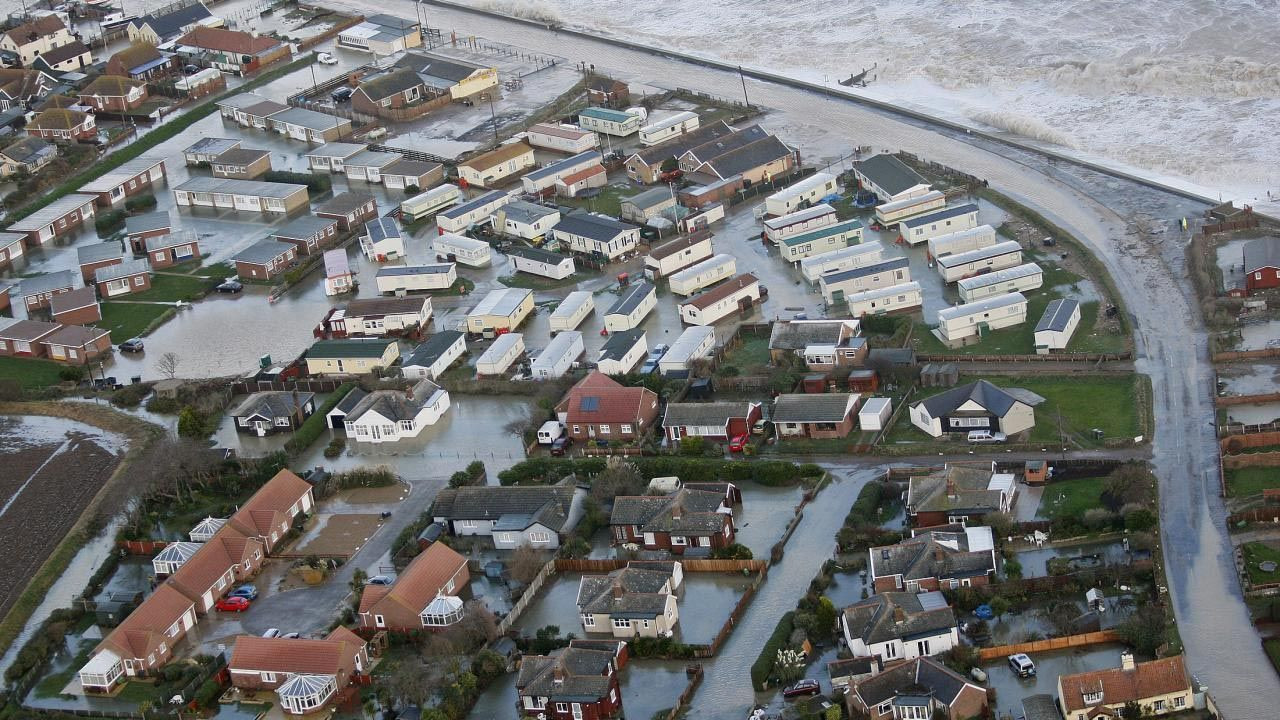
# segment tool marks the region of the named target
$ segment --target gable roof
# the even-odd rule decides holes
[[[212,13],[199,1],[188,5],[176,8],[169,12],[162,14],[149,14],[137,19],[129,24],[135,27],[149,27],[162,41],[170,39],[182,32],[184,28],[214,17]]]
[[[852,413],[858,397],[857,393],[826,393],[822,394],[793,393],[779,395],[775,401],[772,417],[772,422],[795,423],[816,423],[820,422],[835,423],[841,422]]]
[[[161,642],[168,641],[163,632],[179,620],[187,612],[193,609],[194,602],[174,587],[170,582],[163,583],[98,644],[96,650],[110,650],[125,658],[145,658],[155,650]]]
[[[5,34],[16,46],[21,47],[53,34],[60,30],[67,30],[66,26],[57,15],[50,14],[39,17],[33,20],[19,25],[9,30]]]
[[[12,99],[24,101],[33,97],[45,94],[56,82],[52,76],[43,71],[32,69],[20,69],[0,68],[0,93]]]
[[[1178,655],[1147,662],[1136,663],[1133,669],[1114,668],[1061,676],[1059,680],[1061,691],[1060,700],[1068,713],[1092,707],[1083,700],[1086,693],[1102,692],[1102,700],[1095,705],[1110,705],[1126,703],[1183,691],[1189,691],[1191,687],[1183,656]]]
[[[78,57],[84,54],[91,53],[90,49],[81,41],[76,40],[52,49],[47,52],[40,55],[37,59],[41,60],[50,67]]]
[[[412,88],[423,86],[423,81],[414,71],[407,69],[397,69],[374,77],[361,83],[357,90],[363,93],[372,101],[376,102],[403,92]]]
[[[1019,401],[1011,394],[985,380],[980,380],[954,388],[920,401],[931,417],[940,417],[952,412],[969,401],[973,401],[996,416],[1003,417]]]
[[[1280,238],[1274,237],[1263,237],[1247,242],[1243,247],[1243,264],[1245,273],[1249,273],[1262,268],[1280,268]]]
[[[3,156],[17,163],[24,164],[32,164],[44,156],[56,154],[56,147],[40,137],[28,136],[15,141],[4,148],[0,152]]]
[[[311,485],[293,472],[283,468],[256,492],[245,503],[230,519],[230,523],[255,530],[266,537],[275,521],[269,517],[276,514],[284,515],[287,520],[292,521],[293,517],[287,514],[294,505],[311,491]]]
[[[725,427],[731,419],[746,418],[758,404],[747,401],[723,401],[706,403],[684,402],[668,402],[662,423],[663,427],[706,426]]]
[[[55,295],[50,299],[50,309],[55,316],[61,313],[97,304],[97,296],[93,287],[83,287],[68,292]]]
[[[547,698],[552,702],[595,702],[607,696],[612,686],[610,674],[613,669],[614,652],[575,645],[579,641],[571,641],[571,645],[554,656],[524,656],[521,661],[515,685],[521,695]]]
[[[1065,332],[1070,319],[1080,304],[1074,300],[1063,298],[1058,298],[1050,302],[1035,328],[1035,332],[1050,331]]]
[[[455,344],[465,336],[462,332],[450,330],[442,330],[432,335],[415,348],[402,362],[402,367],[418,366],[429,367],[437,361]]]
[[[956,701],[966,687],[971,688],[985,696],[985,689],[968,682],[962,677],[931,657],[921,657],[885,670],[879,674],[856,683],[852,687],[867,707],[873,707],[889,700],[900,694],[920,694],[931,695],[935,700],[948,707]]]
[[[758,125],[752,125],[727,135],[715,135],[705,139],[699,144],[691,146],[682,155],[687,155],[699,164],[707,162],[749,144],[768,137],[768,133]]]
[[[126,77],[115,75],[101,75],[81,91],[81,95],[125,96],[133,89],[146,86],[144,82]]]
[[[245,32],[221,28],[205,27],[196,27],[178,40],[179,44],[227,53],[243,55],[256,55],[282,45],[280,41],[268,35],[256,35]]]
[[[503,518],[520,518],[524,525],[516,529],[522,530],[537,522],[556,532],[562,531],[568,522],[575,492],[572,486],[558,485],[554,486],[479,486],[443,489],[438,492],[430,510],[432,517],[448,520],[499,520]]]
[[[1002,506],[1001,490],[988,490],[992,477],[990,470],[950,465],[940,471],[925,475],[911,477],[908,488],[908,500],[909,512],[956,511],[991,512],[1000,510]]]
[[[613,571],[606,575],[585,575],[581,577],[576,603],[582,613],[607,614],[616,617],[651,618],[664,613],[670,595],[675,563],[663,569],[650,565],[629,563],[626,567]]]
[[[601,242],[607,242],[612,240],[623,233],[637,228],[611,218],[584,212],[573,212],[564,216],[553,228],[553,232],[561,232],[584,237]]]
[[[532,147],[522,140],[504,144],[495,149],[472,157],[463,162],[459,163],[458,168],[467,167],[479,172],[497,166],[514,159],[533,152]]]
[[[144,42],[136,42],[112,55],[108,62],[119,62],[127,72],[155,61],[166,58],[154,45]]]
[[[364,205],[375,200],[371,194],[347,191],[335,195],[329,200],[314,209],[315,214],[330,214],[347,215],[359,209]]]
[[[745,273],[727,279],[709,290],[693,296],[684,302],[680,303],[680,307],[689,306],[702,310],[706,309],[742,290],[758,284],[758,280],[753,273]]]
[[[705,163],[720,177],[725,178],[758,168],[769,163],[792,154],[793,150],[775,136],[771,135],[719,156]]]
[[[323,234],[329,227],[336,227],[338,220],[331,218],[323,218],[312,215],[301,215],[273,231],[273,236],[278,238],[307,239],[319,234]]]
[[[844,625],[852,637],[861,638],[868,646],[892,640],[905,640],[948,632],[956,626],[955,612],[949,607],[938,609],[925,609],[916,593],[900,592],[879,593],[845,608],[842,614]]]
[[[28,128],[52,130],[67,130],[74,129],[85,123],[89,116],[85,113],[67,108],[51,108],[41,112],[29,123]]]
[[[349,630],[339,627],[325,639],[289,638],[279,637],[269,638],[252,635],[240,635],[236,639],[228,665],[232,669],[301,674],[336,675],[352,663],[352,659],[364,648],[365,642]]]
[[[259,241],[235,254],[231,259],[238,262],[244,262],[250,264],[265,265],[296,250],[296,245],[275,240],[265,239]]]
[[[880,154],[854,164],[854,168],[890,195],[896,195],[917,185],[928,185],[927,181],[895,156],[886,154]]]
[[[944,579],[982,576],[994,570],[992,555],[989,547],[984,551],[970,546],[967,534],[940,529],[917,534],[894,545],[873,547],[868,550],[875,577],[901,575],[904,580],[918,580],[932,578]]]
[[[642,532],[663,532],[701,536],[722,533],[728,512],[722,512],[726,493],[692,488],[683,488],[666,496],[620,496],[615,499],[610,518],[610,525],[640,525]]]
[[[150,266],[146,259],[129,259],[122,262],[95,269],[93,277],[95,284],[145,274],[150,274]]]
[[[275,391],[264,391],[251,394],[230,414],[234,417],[247,417],[255,415],[271,418],[288,417],[300,411],[306,404],[314,399],[314,394],[309,392]]]
[[[600,350],[599,359],[622,360],[637,345],[645,339],[645,332],[639,328],[612,333]]]
[[[442,592],[449,580],[461,569],[465,568],[467,563],[465,558],[444,544],[437,542],[430,545],[412,560],[391,586],[365,585],[358,612],[365,613],[379,603],[394,603],[416,614],[421,613],[424,608]],[[462,588],[454,588],[453,594],[461,593]]]
[[[835,345],[844,337],[857,336],[859,328],[859,320],[845,319],[843,320],[798,320],[773,322],[769,344],[771,350],[803,350],[810,345],[825,344]]]
[[[636,158],[646,165],[658,164],[669,158],[678,157],[693,148],[705,143],[733,134],[735,130],[722,120],[709,124],[703,125],[696,129],[662,143],[636,151],[627,159]]]
[[[122,259],[125,254],[119,242],[108,241],[84,245],[77,245],[77,262],[82,265],[110,260]]]
[[[56,345],[74,348],[84,347],[104,337],[109,335],[109,331],[97,328],[75,325],[64,325],[40,340],[41,344]]]
[[[604,315],[628,315],[639,307],[651,296],[656,294],[656,287],[646,281],[639,281],[624,291],[617,301],[606,311]]]
[[[440,386],[427,379],[421,379],[406,391],[398,390],[378,390],[371,392],[363,398],[346,414],[347,422],[356,422],[367,413],[375,412],[383,418],[393,421],[411,420],[427,406],[433,404],[438,395],[445,392]]]

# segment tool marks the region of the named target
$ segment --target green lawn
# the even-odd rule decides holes
[[[1249,581],[1254,585],[1280,582],[1280,550],[1260,542],[1251,542],[1243,544],[1242,548],[1246,571]],[[1265,572],[1258,565],[1265,561],[1271,561],[1277,564],[1277,570],[1270,572]]]
[[[64,365],[45,360],[9,357],[0,357],[0,380],[16,380],[22,388],[27,389],[41,388],[61,382],[59,374]]]
[[[1263,490],[1280,487],[1280,468],[1256,467],[1229,469],[1224,471],[1229,495],[1236,498],[1242,498],[1261,494]]]
[[[199,299],[208,293],[215,283],[211,280],[195,276],[156,274],[151,278],[151,288],[143,292],[128,295],[126,299],[144,301],[160,301],[173,302],[181,300],[190,302]]]
[[[167,313],[174,313],[174,308],[161,305],[108,302],[101,303],[102,320],[96,325],[111,332],[112,341],[117,344],[134,337],[142,336],[154,321]]]
[[[1263,641],[1264,649],[1275,671],[1280,674],[1280,638],[1270,638]]]
[[[1037,514],[1039,518],[1050,519],[1061,517],[1070,517],[1081,518],[1087,510],[1101,506],[1100,499],[1106,478],[1098,477],[1095,478],[1085,478],[1053,483],[1045,489]]]
[[[593,212],[601,213],[616,217],[620,215],[621,210],[620,205],[623,199],[637,194],[645,189],[618,182],[607,185],[600,189],[600,193],[596,197],[582,198],[558,198],[559,204],[578,208],[583,208]]]
[[[762,371],[766,371],[770,361],[769,348],[769,339],[765,337],[745,336],[742,343],[732,351],[727,354],[721,366],[735,366],[742,375],[756,374]]]
[[[234,266],[224,263],[217,263],[210,265],[203,265],[201,260],[197,259],[165,268],[160,272],[169,273],[178,273],[206,277],[212,279],[223,279],[234,276],[236,272]]]
[[[523,273],[517,273],[497,278],[499,282],[507,287],[537,290],[548,290],[573,286],[582,281],[588,276],[598,275],[598,273],[586,273],[579,271],[566,278],[559,280]]]

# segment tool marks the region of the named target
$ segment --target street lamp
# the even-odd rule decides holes
[[[491,93],[484,93],[480,96],[482,100],[487,100],[491,111],[491,118],[495,147],[499,144],[498,129],[496,121],[496,115],[493,103],[493,98]]]

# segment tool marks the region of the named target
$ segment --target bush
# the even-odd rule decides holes
[[[700,457],[706,453],[707,444],[704,438],[699,436],[693,436],[681,439],[679,443],[680,454],[687,457]]]
[[[331,459],[339,457],[345,449],[346,441],[344,437],[335,437],[330,442],[323,452],[324,457]]]
[[[146,383],[137,383],[124,386],[111,394],[110,401],[114,406],[133,408],[141,404],[143,399],[147,396],[150,391],[151,385]]]
[[[677,642],[670,637],[662,638],[636,637],[629,641],[631,655],[635,658],[686,659],[694,657],[695,647]]]
[[[84,379],[86,372],[82,366],[67,366],[60,369],[58,373],[60,379],[64,381],[77,383]]]
[[[306,185],[310,194],[314,196],[326,193],[332,189],[332,179],[327,175],[272,170],[264,174],[262,180],[269,182],[299,184]]]
[[[95,229],[100,236],[108,236],[123,228],[127,215],[124,210],[111,210],[97,215],[95,221]]]
[[[313,444],[326,429],[327,415],[354,387],[354,383],[348,382],[338,387],[326,400],[324,404],[312,414],[285,444],[285,451],[293,456],[300,454]]]
[[[712,550],[710,557],[713,559],[724,559],[747,560],[753,559],[753,554],[751,550],[742,544],[735,542],[725,547]]]
[[[157,207],[157,200],[155,196],[150,194],[143,196],[138,196],[127,199],[125,203],[125,208],[128,212],[133,213],[149,212]]]
[[[200,685],[194,695],[193,701],[200,707],[211,708],[215,705],[222,692],[223,688],[217,680],[210,678]]]
[[[1131,532],[1144,532],[1153,529],[1157,523],[1157,517],[1153,512],[1145,508],[1139,508],[1128,512],[1124,516],[1124,521],[1125,529]]]
[[[145,407],[150,412],[160,414],[176,414],[181,407],[177,398],[161,397],[157,395],[150,398],[147,402]]]
[[[778,651],[784,649],[794,628],[795,611],[789,611],[780,618],[773,632],[764,645],[758,657],[751,667],[751,678],[753,686],[757,691],[763,691],[773,671]]]

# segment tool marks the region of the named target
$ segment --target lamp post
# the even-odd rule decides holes
[[[491,118],[495,147],[499,144],[498,129],[496,121],[496,115],[493,103],[492,93],[485,93],[480,97],[484,100],[487,100],[491,111]]]

